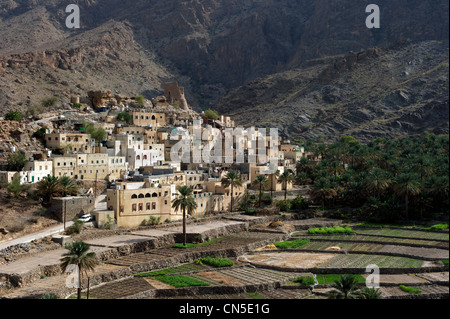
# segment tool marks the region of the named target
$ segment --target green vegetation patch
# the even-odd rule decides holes
[[[336,226],[332,227],[326,227],[312,228],[308,229],[308,232],[311,234],[333,234],[340,233],[353,234],[354,232],[351,227],[347,226]]]
[[[444,265],[449,265],[449,259],[444,259],[442,260],[441,260]]]
[[[341,276],[344,276],[340,274],[320,274],[316,277],[319,284],[322,285],[334,284],[336,281],[340,280]],[[354,278],[357,283],[364,283],[367,281],[366,280],[362,275],[356,274],[358,275],[353,275]]]
[[[434,225],[428,228],[431,230],[444,230],[449,229],[449,224],[447,223],[441,223],[439,224]]]
[[[402,285],[399,286],[399,287],[402,291],[412,294],[420,294],[421,292],[421,290],[417,288],[413,287],[409,287]]]
[[[275,246],[280,249],[294,249],[309,243],[311,241],[308,239],[295,239],[297,240],[278,242],[279,243],[274,243]]]
[[[210,284],[191,277],[186,276],[182,275],[163,275],[159,276],[155,276],[154,278],[159,281],[163,282],[172,286],[176,288],[179,288],[195,286],[209,286]]]
[[[303,276],[298,278],[294,280],[293,281],[293,282],[298,283],[302,285],[306,285],[311,286],[309,285],[314,285],[315,283],[314,277],[310,276]]]
[[[184,244],[182,243],[175,244],[170,247],[174,248],[178,248],[183,249],[191,248],[204,245],[208,245],[211,244],[216,243],[223,239],[225,237],[220,237],[218,238],[207,242],[196,244],[190,243],[186,243],[186,245],[182,245]]]
[[[194,262],[197,264],[204,264],[209,265],[215,267],[229,267],[234,265],[234,262],[231,260],[227,258],[221,258],[217,257],[217,258],[207,256],[199,259],[196,259]]]

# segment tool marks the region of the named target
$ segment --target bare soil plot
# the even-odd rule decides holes
[[[393,244],[411,244],[427,246],[434,246],[449,247],[448,242],[442,242],[430,240],[426,240],[405,238],[400,238],[378,237],[374,236],[354,235],[312,235],[307,237],[303,236],[299,236],[302,238],[308,238],[311,240],[317,239],[330,241],[337,242],[341,241],[343,242],[347,241],[366,242],[374,242],[382,244],[386,243]],[[298,238],[296,236],[292,238]]]
[[[217,272],[213,272],[209,271],[211,272],[200,272],[196,274],[200,275],[202,278],[206,278],[211,279],[217,282],[226,286],[242,286],[243,284],[242,282],[237,280],[222,273]]]
[[[449,272],[439,272],[435,273],[420,273],[415,275],[418,277],[420,277],[433,282],[437,281],[438,282],[449,282]]]
[[[424,279],[411,274],[380,274],[380,285],[387,284],[399,284],[397,285],[403,284],[407,285],[408,284],[426,284],[428,281]],[[368,274],[365,274],[364,273],[363,277],[367,278]]]
[[[328,268],[365,268],[369,265],[374,264],[381,268],[404,268],[421,267],[424,261],[415,259],[403,257],[391,256],[374,255],[354,254],[339,254],[330,260],[324,263],[321,267]]]
[[[412,295],[421,298],[429,298],[430,295],[443,294],[449,294],[449,288],[444,286],[430,285],[422,285],[420,286],[413,286],[421,290],[421,294],[411,294],[402,290],[398,287],[379,287],[382,293],[382,297],[386,298],[393,297],[408,297]]]
[[[143,278],[126,278],[126,279],[110,283],[91,289],[90,290],[90,298],[95,299],[117,299],[129,296],[152,289],[154,289],[152,285]]]
[[[386,245],[378,252],[385,252],[403,254],[421,257],[426,258],[430,258],[449,259],[449,250],[445,249],[426,248],[414,247],[410,247],[395,245]]]
[[[285,252],[272,253],[262,253],[251,255],[246,255],[242,257],[242,261],[247,261],[253,264],[258,265],[266,265],[279,267],[283,267],[295,269],[299,269],[319,267],[325,263],[336,257],[336,254],[313,253],[297,252],[291,252],[293,253]]]

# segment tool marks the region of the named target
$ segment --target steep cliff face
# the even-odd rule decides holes
[[[418,134],[428,131],[438,134],[449,134],[449,100],[448,89],[449,85],[448,42],[429,41],[412,44],[405,44],[390,48],[370,49],[359,52],[350,52],[344,55],[313,61],[307,66],[275,74],[257,79],[231,91],[217,103],[217,108],[220,112],[232,115],[240,126],[277,127],[281,135],[293,139],[315,139],[320,136],[325,136],[329,140],[336,140],[343,134],[352,135],[362,140],[367,141],[380,136],[395,137]]]
[[[449,3],[445,0],[424,1],[420,0],[377,0],[381,10],[381,29],[366,29],[365,22],[367,15],[364,8],[374,1],[362,0],[306,0],[302,1],[280,0],[185,0],[157,0],[153,1],[135,0],[118,1],[80,0],[72,2],[80,4],[82,23],[82,31],[98,27],[113,18],[118,21],[127,20],[132,24],[137,41],[144,47],[171,61],[186,75],[199,84],[219,84],[229,89],[254,78],[301,65],[308,59],[344,53],[351,50],[358,51],[362,48],[387,45],[398,39],[425,40],[440,40],[448,38],[448,17]],[[45,7],[49,14],[48,19],[58,31],[67,36],[71,34],[64,27],[66,2],[61,0],[42,1],[38,0],[10,0],[0,4],[0,16],[4,19],[28,13],[31,8]],[[46,33],[51,35],[50,39],[59,39],[48,27]],[[36,38],[36,34],[30,34],[30,38]]]

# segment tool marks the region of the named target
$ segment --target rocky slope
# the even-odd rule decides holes
[[[432,41],[413,44],[402,44],[395,47],[380,49],[370,49],[329,58],[311,61],[309,66],[275,74],[255,80],[230,92],[216,104],[220,112],[229,114],[236,118],[238,124],[247,127],[254,125],[258,127],[277,127],[282,135],[294,139],[313,139],[325,135],[330,141],[344,134],[349,134],[366,141],[380,136],[391,137],[419,134],[426,130],[439,134],[449,134],[449,103],[448,90],[449,84],[448,43]]]
[[[279,72],[295,72],[296,67],[306,70],[309,60],[374,47],[384,47],[402,39],[409,39],[414,43],[431,40],[449,41],[448,20],[449,4],[447,0],[377,0],[381,10],[381,29],[368,29],[365,24],[367,14],[364,10],[371,0],[304,0],[300,1],[280,0],[76,0],[69,2],[80,5],[81,29],[69,30],[65,26],[67,0],[4,0],[0,4],[0,114],[4,114],[6,109],[36,107],[43,98],[56,95],[66,100],[70,95],[85,95],[88,90],[110,89],[124,95],[142,94],[150,98],[160,94],[162,82],[175,80],[185,87],[188,102],[199,110],[212,106],[231,89],[244,85],[250,81]],[[315,78],[317,71],[311,69],[311,76]]]

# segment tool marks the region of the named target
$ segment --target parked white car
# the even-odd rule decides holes
[[[88,222],[92,220],[92,215],[88,214],[86,214],[82,216],[78,219],[83,222]]]

